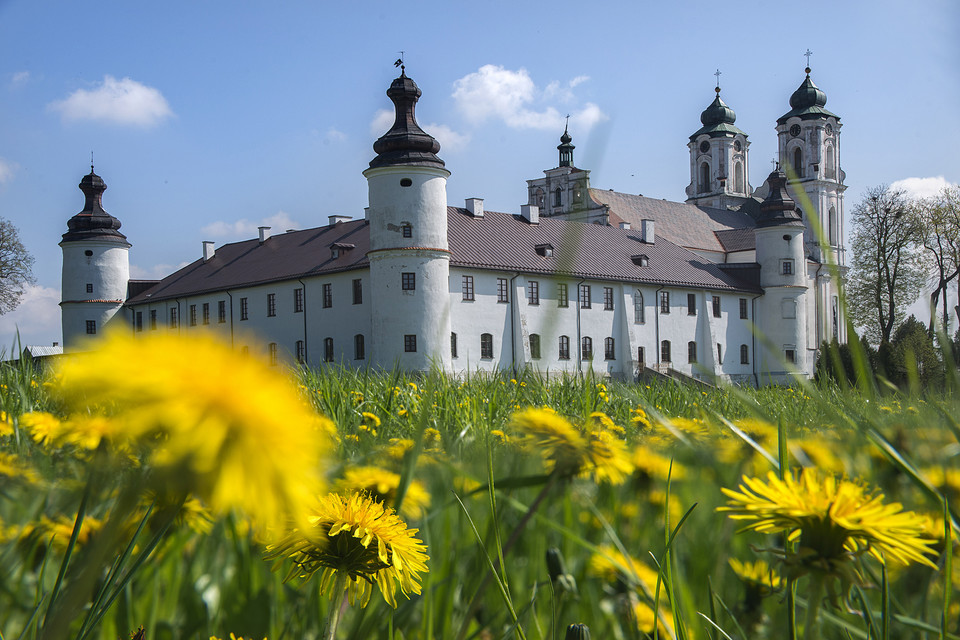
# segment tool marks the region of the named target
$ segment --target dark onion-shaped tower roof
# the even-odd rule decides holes
[[[102,206],[102,195],[107,186],[101,177],[95,174],[91,165],[91,172],[83,177],[78,186],[85,196],[85,202],[83,210],[72,217],[68,220],[68,232],[62,235],[62,241],[66,242],[90,239],[94,239],[128,244],[125,236],[118,231],[122,224],[118,219],[105,211]]]
[[[370,168],[398,165],[430,166],[440,168],[444,168],[444,162],[436,155],[440,148],[439,142],[420,128],[415,119],[415,106],[422,93],[414,81],[402,71],[401,76],[393,80],[387,94],[395,106],[396,117],[393,126],[373,144],[373,148],[378,154],[369,164]]]
[[[782,124],[792,117],[798,117],[804,120],[825,117],[834,117],[839,121],[839,117],[824,108],[827,101],[826,93],[815,85],[810,77],[811,69],[805,68],[806,77],[800,86],[793,93],[790,98],[791,111],[778,118],[778,124]]]
[[[780,226],[803,227],[804,223],[796,211],[796,204],[790,197],[786,189],[787,176],[779,167],[768,175],[769,194],[760,205],[760,214],[756,223],[757,228]]]
[[[701,113],[702,128],[689,137],[692,140],[703,134],[708,134],[712,137],[719,137],[739,134],[747,137],[740,129],[735,126],[736,114],[720,97],[720,87],[716,87],[716,96],[712,103]]]

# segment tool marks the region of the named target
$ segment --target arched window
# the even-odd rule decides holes
[[[592,342],[592,338],[586,336],[582,338],[581,355],[581,360],[592,360],[593,356]]]
[[[749,364],[749,347],[745,344],[740,345],[740,358],[741,364]]]
[[[568,336],[562,335],[559,338],[559,346],[558,359],[563,360],[570,360],[570,341]]]
[[[689,341],[688,344],[688,363],[697,363],[697,346],[695,341]]]
[[[269,365],[276,365],[278,362],[278,347],[277,343],[271,343],[268,345],[269,361]]]
[[[745,193],[743,169],[743,165],[741,162],[737,161],[734,166],[734,191],[737,193]]]
[[[700,193],[707,193],[710,189],[710,168],[709,163],[703,162],[700,166],[699,176],[698,191]]]
[[[530,354],[531,359],[541,359],[541,349],[540,334],[530,334],[529,338]]]
[[[836,179],[836,166],[834,154],[834,150],[832,145],[828,145],[826,149],[825,176],[828,179]]]
[[[361,360],[365,359],[365,345],[364,336],[361,334],[356,334],[354,337],[354,349],[355,353],[354,358],[357,360]]]
[[[328,337],[323,340],[324,349],[324,353],[323,357],[324,361],[328,362],[332,362],[334,359],[334,346],[332,337]]]
[[[605,360],[615,360],[615,342],[613,337],[607,337],[604,341],[604,356]]]
[[[645,322],[644,301],[642,292],[640,290],[636,290],[633,297],[634,307],[634,322],[637,324],[642,324]]]
[[[801,147],[797,146],[794,150],[793,155],[793,169],[797,175],[797,177],[804,177],[803,162],[803,153]]]
[[[544,205],[544,191],[542,188],[538,188],[536,192],[533,204],[537,206],[538,208],[543,209]]]
[[[672,362],[671,357],[671,344],[669,340],[663,340],[661,343],[661,361],[668,363]]]
[[[562,188],[558,187],[555,191],[554,196],[554,207],[562,207]]]
[[[493,358],[493,336],[489,333],[481,334],[481,358],[488,359]]]
[[[837,217],[835,208],[831,206],[828,212],[828,228],[829,244],[834,247],[838,244],[837,240],[838,236],[837,221]]]

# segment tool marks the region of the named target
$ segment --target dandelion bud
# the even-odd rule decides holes
[[[569,625],[566,631],[565,640],[590,640],[590,632],[588,626],[581,623],[575,623]]]

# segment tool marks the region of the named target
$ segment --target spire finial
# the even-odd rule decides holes
[[[720,85],[719,80],[722,73],[718,68],[713,75],[715,75],[717,79],[715,91],[718,95],[720,92]]]
[[[565,127],[565,133],[569,132],[568,131],[568,128],[570,116],[570,114],[567,114],[566,116]]]
[[[403,56],[404,56],[404,51],[400,50],[400,58],[397,59],[394,64],[395,67],[401,67],[401,76],[405,76],[405,68]]]
[[[774,171],[778,169],[779,168],[779,164],[776,159],[777,158],[771,158],[771,166]]]
[[[805,71],[808,76],[811,72],[810,65],[810,57],[814,54],[808,47],[804,55],[806,58],[806,66]]]
[[[91,173],[94,173],[94,153],[91,149]]]

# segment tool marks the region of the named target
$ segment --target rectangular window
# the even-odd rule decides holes
[[[540,336],[537,334],[531,334],[529,338],[530,350],[531,359],[541,359],[541,351]]]
[[[414,334],[405,334],[404,337],[404,351],[411,353],[417,351],[417,336]]]
[[[485,333],[481,335],[481,358],[488,359],[493,358],[493,334]]]
[[[416,289],[416,274],[413,272],[404,272],[401,274],[402,278],[402,290],[407,291],[412,291]]]
[[[604,310],[614,310],[614,292],[612,287],[603,287],[604,301]]]
[[[271,343],[268,345],[269,361],[269,365],[276,365],[278,362],[278,347],[277,343]]]
[[[539,305],[539,281],[528,281],[527,285],[527,289],[528,305]]]
[[[87,283],[86,286],[86,293],[93,293],[93,284],[91,283]]]
[[[295,344],[295,349],[297,362],[303,364],[305,363],[306,359],[305,342],[302,340],[297,340]]]
[[[210,324],[210,303],[203,303],[202,308],[202,321],[205,326]]]
[[[743,344],[740,348],[740,356],[741,364],[749,364],[749,349],[747,345]]]
[[[793,260],[786,259],[781,262],[781,273],[784,275],[791,275],[794,273],[793,264]]]
[[[170,328],[178,328],[179,324],[178,311],[178,307],[171,307],[169,314],[169,324]]]
[[[615,342],[613,337],[605,338],[604,345],[604,354],[605,360],[615,360]]]
[[[270,292],[267,296],[267,316],[272,317],[276,316],[276,294]]]
[[[796,363],[796,352],[795,348],[786,348],[784,352],[787,363],[794,364]]]
[[[150,330],[157,330],[157,310],[153,309],[154,310],[150,310],[149,316],[150,320]]]
[[[301,287],[294,289],[294,312],[296,313],[304,311],[304,289]]]
[[[581,341],[581,360],[592,360],[593,356],[592,342],[592,338],[588,337],[583,337]]]
[[[672,362],[671,353],[671,342],[668,340],[663,340],[661,343],[661,361],[669,363]]]
[[[739,303],[740,319],[748,319],[748,307],[746,298],[739,298]]]
[[[721,300],[720,296],[714,295],[712,298],[712,306],[713,316],[718,318],[721,317]]]
[[[643,324],[645,321],[645,317],[644,304],[642,292],[638,290],[634,295],[634,322],[637,324]]]
[[[222,300],[218,302],[218,323],[226,323],[226,302]]]
[[[569,307],[569,300],[568,285],[565,283],[558,283],[558,307]]]
[[[456,359],[458,356],[457,333],[451,333],[450,343],[451,357]]]
[[[197,323],[197,309],[196,304],[190,304],[189,307],[189,325],[194,327]]]
[[[568,336],[563,335],[559,337],[559,344],[558,359],[563,360],[570,360],[570,344]]]
[[[688,344],[688,363],[697,363],[697,343],[691,340]]]
[[[667,291],[662,291],[660,294],[660,310],[662,314],[670,314],[670,293]]]
[[[464,275],[462,278],[462,301],[474,301],[474,280],[473,276]]]
[[[354,279],[352,284],[353,296],[353,304],[357,305],[362,303],[362,279]]]
[[[323,284],[322,291],[322,304],[323,308],[332,308],[332,284],[328,283]]]
[[[696,295],[691,293],[687,295],[687,309],[688,315],[696,315]]]
[[[497,299],[498,303],[509,303],[508,288],[508,280],[505,278],[497,278]]]
[[[580,307],[584,309],[591,308],[591,286],[588,284],[581,284],[579,287],[579,299]]]
[[[135,315],[135,328],[137,332],[142,332],[143,328],[143,320],[141,311],[137,311]]]
[[[407,238],[412,238],[412,226],[408,224],[402,225],[402,237]]]
[[[334,362],[334,347],[333,340],[330,336],[324,339],[324,362]]]
[[[354,348],[355,354],[354,358],[357,360],[361,360],[365,359],[365,340],[363,334],[356,334],[354,338]]]
[[[242,297],[240,300],[240,320],[243,321],[248,320],[248,298]]]

